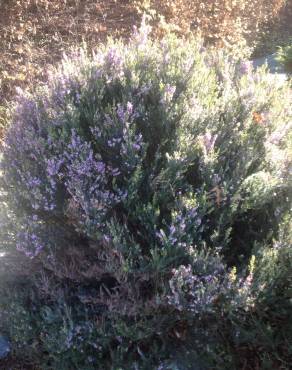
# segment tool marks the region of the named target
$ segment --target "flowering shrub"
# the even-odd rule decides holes
[[[62,64],[50,75],[47,85],[30,96],[20,91],[12,123],[6,135],[2,164],[3,187],[16,230],[15,238],[17,251],[26,255],[32,278],[27,284],[28,298],[18,303],[23,309],[12,310],[11,300],[2,293],[3,327],[10,334],[16,354],[33,345],[32,361],[51,368],[73,369],[122,368],[163,368],[164,361],[172,361],[175,347],[188,358],[202,352],[213,367],[217,345],[212,356],[206,351],[218,336],[217,319],[245,304],[248,311],[254,302],[251,290],[252,273],[246,266],[259,246],[270,249],[279,236],[279,224],[289,211],[288,199],[290,195],[289,118],[288,85],[277,86],[263,70],[255,72],[248,63],[226,55],[223,51],[216,53],[206,51],[199,40],[182,41],[172,36],[156,42],[148,39],[149,27],[144,24],[141,31],[135,33],[128,44],[110,40],[90,57],[82,50],[65,57]],[[23,314],[24,325],[5,324]],[[187,342],[195,344],[195,350],[188,351]],[[24,343],[21,336],[29,338]]]

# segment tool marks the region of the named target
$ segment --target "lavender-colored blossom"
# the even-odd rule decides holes
[[[133,104],[131,102],[127,102],[127,114],[130,116],[133,112]]]
[[[171,293],[168,297],[168,303],[180,311],[184,310],[189,311],[195,314],[199,314],[203,312],[210,312],[217,297],[219,290],[224,288],[223,283],[220,283],[218,278],[219,276],[213,268],[212,275],[198,270],[196,274],[195,268],[196,264],[193,266],[190,265],[186,266],[182,265],[173,270],[173,275],[169,283]]]
[[[138,151],[139,149],[140,151],[141,145],[140,144],[134,143],[133,144],[133,148]]]
[[[253,65],[252,61],[241,61],[240,66],[240,72],[243,74],[249,74],[253,69]]]
[[[59,159],[53,158],[47,160],[47,171],[48,175],[52,177],[57,175],[59,172],[60,168],[64,162],[64,160],[63,159]]]
[[[23,226],[26,229],[18,233],[16,247],[18,251],[25,253],[25,255],[31,259],[39,255],[44,248],[44,244],[42,240],[38,235],[39,231],[38,228],[37,217],[33,216],[26,219]]]
[[[139,93],[138,91],[138,95],[145,95],[150,91],[152,86],[150,82],[149,84],[144,85],[141,87]]]
[[[166,231],[162,230],[156,231],[156,235],[160,243],[170,245],[174,247],[182,248],[186,250],[193,244],[193,240],[192,233],[196,230],[196,236],[199,240],[200,236],[200,232],[198,228],[201,224],[201,219],[198,212],[197,208],[193,208],[180,210],[173,219],[171,223]]]
[[[111,66],[116,67],[120,67],[121,63],[122,63],[122,59],[120,54],[117,49],[112,47],[108,52],[107,57],[107,61]]]
[[[161,101],[162,104],[166,104],[171,102],[173,98],[174,94],[176,90],[176,86],[173,86],[169,84],[166,84]]]
[[[125,122],[126,112],[124,108],[121,104],[119,104],[117,110],[117,115],[119,119],[121,122]]]
[[[217,134],[213,135],[209,132],[207,132],[204,136],[203,134],[202,141],[204,146],[204,150],[206,154],[207,154],[214,149],[214,147],[216,140],[218,136]]]
[[[146,21],[146,15],[144,14],[142,18],[141,25],[139,29],[138,30],[136,26],[133,27],[133,34],[132,39],[135,43],[139,49],[144,49],[146,45],[149,38],[149,36],[151,32],[151,27]]]
[[[281,141],[287,134],[292,127],[292,122],[289,122],[289,123],[280,129],[279,129],[272,133],[268,140],[271,143],[276,145],[280,143]]]

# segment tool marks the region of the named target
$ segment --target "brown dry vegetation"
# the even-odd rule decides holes
[[[58,61],[62,54],[71,46],[77,45],[86,40],[91,47],[101,40],[105,39],[108,34],[115,36],[119,35],[124,36],[137,18],[136,14],[128,1],[106,1],[50,0],[12,0],[0,2],[0,25],[1,29],[0,44],[2,52],[0,57],[1,69],[0,76],[2,83],[0,95],[0,100],[9,99],[13,93],[12,87],[16,85],[23,86],[33,83],[36,78],[45,78],[47,65]]]
[[[139,25],[143,11],[151,17],[154,28],[154,34],[157,38],[164,33],[165,28],[172,29],[180,35],[186,35],[191,32],[201,32],[207,43],[219,46],[237,45],[246,40],[248,45],[258,49],[260,53],[274,48],[292,33],[292,22],[288,22],[292,15],[292,2],[285,0],[210,0],[206,1],[196,0],[88,0],[0,0],[0,138],[7,121],[9,111],[8,106],[13,99],[16,85],[23,88],[32,86],[41,81],[45,81],[49,64],[56,64],[66,50],[85,41],[90,49],[110,35],[114,37],[128,37],[135,25]]]
[[[218,0],[214,1],[166,0],[109,0],[105,1],[79,0],[0,0],[0,45],[1,49],[0,64],[1,68],[0,73],[1,88],[0,93],[0,104],[11,97],[15,85],[26,85],[45,75],[47,64],[56,62],[67,48],[84,40],[91,46],[95,45],[109,35],[118,36],[126,36],[131,32],[133,25],[139,24],[142,10],[153,15],[159,33],[163,25],[158,19],[165,19],[166,23],[172,24],[175,30],[181,34],[200,30],[208,42],[224,45],[238,42],[244,35],[250,42],[257,38],[261,28],[264,24],[276,18],[286,0]]]
[[[166,17],[166,21],[172,24],[175,24],[177,29],[184,34],[195,30],[200,30],[208,43],[216,44],[220,46],[230,45],[242,40],[242,37],[248,38],[250,42],[256,38],[263,24],[275,18],[284,4],[284,0],[273,0],[269,1],[263,0],[226,0],[204,1],[181,0],[171,1],[162,1],[152,0],[148,2],[150,7]]]

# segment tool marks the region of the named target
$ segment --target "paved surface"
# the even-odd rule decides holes
[[[283,67],[276,59],[276,53],[252,60],[254,68],[258,68],[264,66],[266,66],[268,70],[270,77],[275,80],[275,84],[279,86],[280,86],[287,81],[288,77],[287,72],[286,74]]]
[[[253,61],[253,65],[255,68],[260,67],[264,65],[267,65],[267,67],[270,73],[274,73],[285,74],[285,72],[282,65],[276,60],[276,53],[272,54],[271,54],[264,57],[258,58],[254,60]]]

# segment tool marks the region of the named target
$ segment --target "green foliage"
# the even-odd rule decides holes
[[[287,220],[281,227],[281,236],[272,249],[264,247],[257,247],[253,261],[253,270],[249,274],[245,284],[242,288],[238,290],[239,294],[245,296],[245,305],[242,305],[235,310],[229,311],[229,317],[231,328],[231,347],[238,351],[243,350],[242,357],[244,358],[234,356],[236,366],[241,367],[245,361],[252,369],[253,363],[258,363],[264,369],[273,369],[278,368],[289,369],[292,352],[292,324],[290,316],[292,305],[292,284],[291,265],[292,261],[291,246],[291,220]]]
[[[277,59],[284,67],[284,68],[288,74],[292,72],[292,46],[291,44],[283,47],[280,47],[277,54]]]
[[[19,252],[25,255],[30,274],[24,286],[20,276],[15,276],[12,289],[1,287],[1,325],[10,338],[16,354],[28,353],[31,361],[45,369],[194,369],[194,361],[198,369],[235,368],[242,359],[234,354],[247,346],[260,353],[257,358],[251,357],[251,366],[263,365],[271,352],[267,336],[260,336],[260,330],[274,324],[275,316],[263,316],[262,306],[277,307],[278,288],[288,278],[286,234],[279,226],[289,217],[291,193],[290,152],[288,139],[289,119],[288,85],[277,86],[264,70],[252,71],[251,65],[225,53],[205,50],[198,39],[185,42],[171,35],[159,42],[148,39],[149,28],[145,23],[140,32],[135,33],[128,44],[110,40],[90,57],[82,50],[65,59],[44,87],[30,96],[20,92],[11,126],[6,137],[2,164],[3,176],[2,187],[9,210],[7,217],[17,230],[11,236]],[[280,348],[287,341],[275,327],[280,342],[273,347],[274,357],[286,364],[287,360]],[[257,334],[255,342],[243,336],[251,327]],[[279,317],[286,321],[286,307]],[[241,343],[235,338],[238,331],[243,338]],[[257,339],[264,343],[259,350]],[[283,243],[280,249],[274,246]]]

